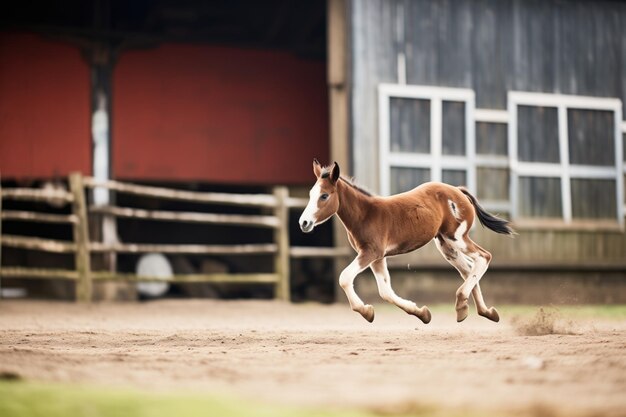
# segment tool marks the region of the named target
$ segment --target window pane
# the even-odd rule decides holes
[[[442,153],[445,155],[465,155],[465,103],[459,102],[444,101],[442,104]]]
[[[442,170],[442,181],[445,183],[456,186],[462,186],[466,185],[466,170]]]
[[[496,155],[508,155],[508,145],[507,124],[496,123],[476,122],[476,150],[477,154]]]
[[[390,189],[391,195],[410,190],[423,183],[430,181],[430,169],[420,168],[391,168],[390,173]]]
[[[622,146],[623,156],[623,161],[626,162],[626,133],[622,135],[623,147]]]
[[[430,153],[430,100],[425,100],[398,98],[390,98],[390,147],[392,152]]]
[[[519,161],[557,163],[560,161],[559,153],[558,130],[558,114],[556,108],[531,106],[518,106],[518,157]]]
[[[609,111],[588,110],[574,109],[568,109],[567,113],[568,123],[569,157],[571,164],[611,166],[615,164],[615,129],[614,114]]]
[[[617,217],[616,196],[616,185],[614,180],[596,179],[571,179],[572,213],[573,218],[594,219],[614,219]]]
[[[477,181],[478,197],[487,200],[501,200],[509,201],[509,173],[508,169],[479,167],[477,170]]]
[[[518,206],[520,215],[524,217],[562,218],[561,186],[561,182],[560,178],[519,177],[519,184]]]

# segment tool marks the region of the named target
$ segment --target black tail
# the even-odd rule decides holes
[[[497,233],[509,235],[515,235],[516,233],[510,226],[510,222],[493,215],[480,206],[476,198],[466,189],[462,187],[458,187],[467,197],[475,208],[480,223],[485,227]]]

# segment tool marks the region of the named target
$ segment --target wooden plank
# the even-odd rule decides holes
[[[3,211],[2,210],[2,191],[1,172],[0,174],[0,299],[2,299],[2,246],[2,219],[1,215]]]
[[[191,254],[233,255],[275,254],[279,248],[276,244],[253,244],[231,245],[212,245],[178,244],[142,244],[132,243],[106,244],[98,242],[91,242],[89,246],[90,251],[95,252],[139,253],[148,253]]]
[[[59,190],[48,190],[25,188],[3,188],[1,194],[2,198],[6,199],[19,200],[39,201],[62,200],[68,202],[70,202],[74,199],[71,193]]]
[[[327,257],[331,258],[338,257],[349,257],[355,253],[351,248],[347,247],[298,247],[292,246],[289,251],[289,255],[293,258]]]
[[[27,221],[49,223],[67,223],[74,224],[77,222],[77,218],[74,214],[68,215],[42,213],[26,211],[6,210],[1,212],[1,219],[3,220]]]
[[[489,271],[513,271],[511,272],[524,271],[538,272],[547,271],[565,272],[580,271],[626,271],[626,262],[622,261],[590,261],[583,263],[577,262],[573,263],[569,263],[557,260],[508,261],[510,260],[498,261],[495,258],[489,267]],[[411,271],[437,270],[450,270],[452,274],[455,270],[446,262],[431,261],[410,264]],[[391,271],[401,269],[406,270],[407,264],[399,261],[389,261],[389,267]]]
[[[305,198],[288,197],[286,201],[286,205],[290,208],[304,208],[307,206],[309,199]]]
[[[139,276],[135,274],[104,271],[92,271],[94,280],[102,281],[109,280],[119,280],[136,282],[143,281],[147,281],[152,282],[156,281],[173,282],[184,282],[188,283],[193,282],[230,283],[259,283],[276,284],[280,279],[280,275],[272,273],[263,273],[235,274],[225,273],[203,274],[194,274],[174,275],[168,278],[153,276]]]
[[[88,210],[93,213],[100,213],[112,215],[120,217],[146,219],[147,220],[170,221],[223,224],[264,227],[275,228],[279,226],[279,222],[277,218],[273,216],[251,215],[223,214],[207,213],[185,212],[159,211],[148,210],[132,208],[107,206],[93,206]]]
[[[78,272],[73,270],[42,268],[7,267],[0,268],[0,276],[6,277],[26,279],[30,278],[35,279],[63,279],[78,280]]]
[[[225,193],[203,192],[196,192],[170,189],[166,188],[140,185],[124,183],[112,180],[106,181],[97,180],[91,177],[85,177],[85,185],[92,188],[101,187],[125,193],[150,197],[193,202],[231,205],[269,207],[275,206],[276,201],[274,196],[265,194],[237,194]]]
[[[83,183],[83,176],[79,173],[72,173],[69,178],[70,186],[74,199],[73,204],[73,213],[78,219],[73,228],[74,240],[76,245],[75,260],[76,268],[79,278],[76,287],[76,295],[77,301],[84,302],[91,302],[92,296],[92,284],[89,246],[88,223],[85,196],[85,191]]]
[[[76,250],[76,245],[72,242],[49,239],[23,236],[9,235],[2,235],[2,245],[5,246],[33,250],[37,250],[46,252],[61,253],[74,253]]]
[[[274,196],[277,202],[274,213],[276,218],[279,219],[280,225],[275,231],[274,238],[278,249],[275,258],[275,271],[280,276],[280,280],[276,283],[275,292],[276,298],[286,301],[290,301],[290,274],[289,251],[289,215],[288,208],[286,204],[286,200],[288,196],[288,191],[286,187],[282,186],[274,188]]]

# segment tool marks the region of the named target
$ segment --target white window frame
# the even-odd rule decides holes
[[[379,163],[380,183],[380,194],[389,196],[390,190],[390,171],[392,167],[430,169],[431,181],[442,181],[442,170],[462,170],[466,172],[467,187],[472,193],[476,193],[475,120],[474,122],[475,96],[474,91],[470,89],[450,88],[397,84],[380,84],[378,88],[379,96],[379,143],[380,159]],[[430,101],[430,153],[392,152],[390,148],[390,98],[424,99]],[[442,101],[464,102],[465,106],[465,155],[444,155],[442,151]]]
[[[508,103],[509,123],[508,128],[510,176],[511,180],[510,189],[511,215],[514,220],[519,218],[518,192],[519,188],[519,177],[542,177],[559,178],[561,183],[562,217],[566,224],[572,224],[572,209],[570,180],[574,178],[595,179],[608,179],[615,180],[616,186],[617,220],[622,229],[624,225],[624,212],[625,208],[623,187],[624,183],[624,171],[622,137],[623,124],[622,117],[622,103],[620,99],[554,94],[512,91],[508,92]],[[608,167],[580,165],[573,165],[569,163],[569,145],[567,115],[567,109],[576,109],[610,111],[614,113],[615,165]],[[519,161],[518,156],[518,133],[517,124],[518,109],[519,105],[556,108],[558,116],[558,136],[560,163],[542,163]]]

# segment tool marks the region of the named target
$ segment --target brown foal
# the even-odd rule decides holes
[[[496,232],[509,235],[514,234],[507,221],[494,216],[482,209],[474,197],[466,189],[435,182],[425,183],[410,191],[387,197],[374,196],[356,186],[340,175],[340,168],[336,162],[330,167],[322,167],[316,159],[312,166],[317,179],[310,192],[310,200],[299,221],[302,232],[309,233],[317,225],[337,214],[346,229],[350,244],[359,255],[340,274],[339,282],[346,294],[352,308],[370,322],[374,320],[374,307],[363,303],[354,290],[353,283],[357,275],[368,267],[373,271],[382,298],[429,324],[432,315],[426,306],[421,307],[396,295],[391,286],[386,257],[407,253],[417,249],[434,239],[436,246],[448,262],[458,270],[464,282],[456,292],[456,303],[457,321],[463,321],[469,314],[468,300],[471,293],[474,298],[478,314],[496,322],[500,321],[496,308],[486,306],[478,283],[486,271],[492,258],[491,254],[469,239],[469,232],[476,216],[485,227]]]

